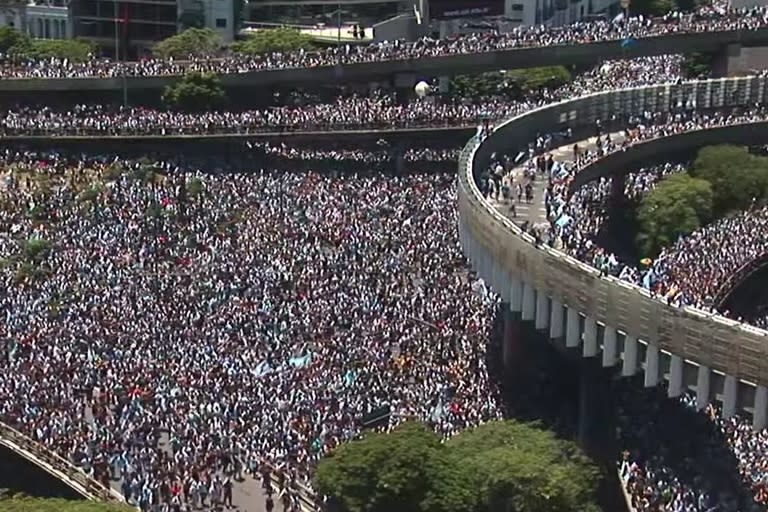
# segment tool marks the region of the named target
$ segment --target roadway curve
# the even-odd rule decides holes
[[[711,369],[749,384],[764,387],[768,384],[768,332],[693,308],[674,308],[650,296],[647,291],[612,277],[604,277],[595,269],[551,248],[535,246],[533,238],[499,213],[480,193],[474,177],[487,166],[492,152],[517,152],[539,133],[550,133],[569,125],[576,131],[592,129],[597,118],[606,122],[615,116],[620,118],[648,111],[667,112],[694,95],[699,108],[766,104],[768,87],[764,78],[751,77],[741,79],[710,80],[679,85],[656,86],[604,92],[546,106],[513,118],[498,126],[490,136],[480,143],[473,139],[467,144],[460,158],[458,198],[462,245],[480,275],[507,300],[513,300],[515,283],[523,283],[534,290],[537,307],[540,298],[547,297],[555,304],[563,305],[600,324],[609,326],[631,338],[705,368]],[[598,161],[588,168],[584,180],[610,172],[617,165],[662,151],[660,144],[678,150],[725,140],[744,142],[764,140],[768,132],[768,122],[701,130],[646,142]]]
[[[608,59],[629,58],[675,53],[715,52],[733,44],[747,47],[768,46],[768,27],[749,30],[728,30],[666,35],[642,38],[627,48],[623,48],[618,40],[591,43],[552,45],[444,56],[315,67],[260,71],[221,75],[224,85],[231,88],[264,87],[285,84],[292,86],[365,82],[390,78],[398,74],[412,74],[418,76],[434,76],[568,64],[588,64]],[[0,80],[0,92],[18,91],[27,93],[65,91],[120,91],[123,85],[122,78],[25,78]],[[157,77],[126,77],[127,87],[132,90],[155,90],[163,88],[176,78],[170,76]]]

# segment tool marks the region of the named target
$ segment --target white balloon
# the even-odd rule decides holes
[[[419,81],[414,88],[416,95],[420,98],[424,98],[428,94],[430,90],[430,86],[425,82],[423,81]]]

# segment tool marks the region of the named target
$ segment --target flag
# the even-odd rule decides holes
[[[632,46],[636,43],[635,39],[631,37],[626,37],[621,43],[621,47],[624,48],[628,48]]]

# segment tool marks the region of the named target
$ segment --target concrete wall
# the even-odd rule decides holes
[[[553,46],[507,50],[469,55],[461,55],[416,59],[284,70],[264,71],[221,76],[225,86],[232,88],[266,87],[279,84],[302,85],[341,84],[353,82],[369,82],[399,74],[411,73],[417,76],[436,76],[564,64],[588,64],[607,59],[626,58],[673,53],[714,52],[731,44],[738,44],[743,47],[768,46],[768,28],[750,31],[728,31],[670,35],[642,39],[628,48],[622,48],[619,41],[562,46]],[[16,79],[0,80],[0,92],[9,91],[48,93],[59,91],[83,90],[94,91],[119,90],[123,87],[120,77],[108,79],[78,78],[68,79]],[[128,88],[132,90],[146,89],[157,90],[174,81],[174,77],[132,77],[127,79]]]

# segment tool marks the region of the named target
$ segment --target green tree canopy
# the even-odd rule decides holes
[[[521,90],[525,92],[535,91],[541,88],[557,88],[573,80],[571,74],[564,66],[546,66],[534,68],[515,70],[507,72],[507,76],[518,84]]]
[[[0,498],[0,512],[113,512],[130,512],[136,510],[127,505],[97,502],[93,501],[83,500],[50,499],[34,498],[22,496],[14,496],[6,498]]]
[[[226,102],[226,95],[219,77],[212,73],[190,72],[177,82],[165,88],[162,97],[163,102],[172,109],[190,112],[208,110],[220,106]]]
[[[713,205],[713,187],[708,181],[691,177],[687,174],[677,174],[665,177],[643,200],[638,210],[638,219],[640,230],[637,239],[641,254],[648,256],[657,254],[660,249],[676,241],[679,236],[689,234],[711,220]]]
[[[509,79],[504,72],[495,71],[474,75],[458,75],[453,78],[450,83],[450,87],[451,93],[455,96],[470,98],[476,98],[496,96],[517,97],[520,93],[520,88],[514,81]]]
[[[711,74],[714,58],[714,54],[710,53],[705,53],[695,52],[693,53],[684,55],[682,66],[683,73],[686,78],[695,79],[708,78]]]
[[[153,49],[153,54],[158,57],[164,58],[185,59],[192,57],[207,57],[215,54],[223,47],[223,42],[221,38],[214,30],[207,28],[189,28],[178,34],[170,37],[156,44]]]
[[[732,145],[719,145],[706,147],[700,150],[690,171],[691,176],[708,181],[712,185],[713,195],[713,209],[715,217],[720,217],[731,211],[739,211],[749,208],[753,201],[764,199],[768,190],[768,158],[750,154],[746,148]]]
[[[11,48],[19,45],[28,43],[29,37],[13,27],[5,26],[0,28],[0,52],[7,53]]]
[[[6,53],[22,57],[40,59],[53,58],[67,59],[74,62],[81,62],[86,60],[98,49],[96,45],[89,41],[79,39],[67,40],[32,39],[27,35],[11,27],[1,27],[0,32],[0,52]]]
[[[543,430],[537,425],[507,421],[492,422],[460,434],[444,444],[421,423],[406,423],[389,434],[368,434],[360,440],[343,445],[333,454],[320,462],[315,479],[316,489],[339,500],[344,510],[351,512],[466,512],[486,510],[505,510],[519,512],[569,512],[597,510],[594,498],[599,479],[598,471],[573,443],[557,439],[551,432]]]
[[[280,28],[259,30],[247,36],[244,40],[233,43],[230,47],[236,52],[251,55],[258,55],[276,52],[282,52],[297,51],[301,49],[309,50],[314,48],[313,40],[311,36],[303,33],[296,29],[280,27]]]

